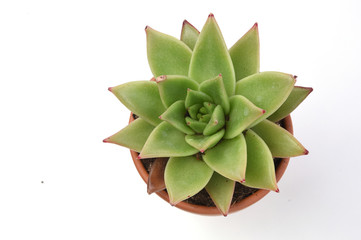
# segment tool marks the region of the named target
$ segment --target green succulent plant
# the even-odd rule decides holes
[[[154,77],[151,81],[139,81],[129,82],[109,89],[128,109],[139,117],[123,129],[103,141],[124,146],[140,153],[138,158],[154,158],[163,160],[164,174],[160,171],[165,184],[149,192],[167,189],[170,203],[174,205],[196,194],[205,188],[215,204],[224,215],[228,214],[236,181],[253,188],[278,191],[273,157],[293,157],[309,153],[289,132],[276,123],[290,114],[306,97],[313,89],[294,86],[296,76],[278,72],[259,72],[259,39],[257,23],[238,41],[228,50],[213,14],[210,14],[201,32],[186,21],[184,21],[180,40],[146,26],[148,62]]]

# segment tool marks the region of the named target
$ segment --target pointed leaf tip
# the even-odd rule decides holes
[[[196,29],[190,22],[185,19],[183,22],[182,26],[184,27],[184,25],[188,25],[194,28],[195,29]],[[197,29],[197,31],[198,31],[198,30]]]
[[[279,189],[278,187],[275,191],[275,192],[279,193]]]
[[[284,103],[278,108],[276,112],[271,115],[268,119],[274,122],[277,122],[284,118],[294,111],[307,97],[313,90],[312,88],[308,87],[294,86],[290,94]]]
[[[142,156],[141,158],[140,153],[137,157],[137,159],[142,159]]]
[[[108,91],[112,92],[112,87],[110,87],[109,86]]]
[[[231,56],[235,71],[236,77],[236,82],[246,77],[254,74],[259,72],[260,66],[259,38],[258,24],[255,23],[250,30],[239,39],[229,50]]]
[[[182,26],[184,29],[185,25],[188,25],[189,26],[197,32],[198,32],[198,35],[200,33],[198,29],[194,27],[195,26],[190,23],[190,22],[185,19],[183,22]]]
[[[303,146],[293,135],[283,128],[279,126],[279,125],[268,120],[264,120],[252,128],[265,142],[271,152],[273,157],[294,157],[298,156],[305,155],[307,150]]]
[[[105,143],[109,143],[109,139],[111,138],[107,137],[109,138],[106,138],[102,141]]]
[[[310,152],[306,149],[305,148],[304,155],[308,155],[309,153]]]
[[[209,18],[214,18],[214,14],[212,13],[210,13],[208,17]]]
[[[197,29],[191,24],[186,20],[184,20],[183,23],[182,27],[180,40],[186,44],[192,51],[197,41],[198,37],[200,33],[198,29]]]
[[[297,76],[295,75],[291,75],[292,78],[294,82],[294,85],[297,81]]]
[[[169,35],[162,33],[151,28],[147,27],[146,31],[147,47],[147,56],[150,69],[154,76],[167,75],[178,75],[187,76],[189,68],[190,61],[192,54],[192,50],[183,42]]]

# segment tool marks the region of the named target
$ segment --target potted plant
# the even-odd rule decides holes
[[[259,72],[259,39],[257,23],[238,41],[228,50],[213,14],[210,14],[201,32],[186,21],[184,21],[180,40],[146,26],[148,61],[154,77],[149,81],[139,81],[129,82],[109,89],[131,112],[130,124],[104,141],[117,144],[129,148],[136,166],[143,179],[147,182],[149,194],[155,192],[171,204],[188,211],[204,214],[227,214],[250,205],[271,191],[279,192],[277,182],[287,167],[289,158],[309,153],[292,135],[292,123],[289,115],[305,98],[313,89],[295,86],[296,76],[278,72]]]

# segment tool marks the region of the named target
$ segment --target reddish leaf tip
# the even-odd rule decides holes
[[[297,86],[293,86],[296,88],[301,88],[306,90],[306,92],[307,90],[309,95],[313,90],[313,88],[311,87],[307,87]]]
[[[295,75],[293,77],[294,79],[298,79],[296,78],[299,76]]]
[[[158,83],[164,81],[168,78],[167,77],[166,75],[162,75],[158,77],[154,80]]]
[[[304,155],[308,155],[309,153],[310,152],[306,149],[305,148]]]
[[[149,29],[151,28],[147,25],[145,28],[146,33],[148,29]]]
[[[149,184],[147,188],[147,193],[150,195],[153,193],[155,192],[153,190],[149,188]]]
[[[214,18],[214,14],[212,13],[210,13],[208,17],[209,18]]]
[[[256,22],[253,26],[252,28],[258,28],[258,23]]]
[[[218,76],[221,77],[222,77],[222,76],[221,72]]]
[[[137,159],[142,159],[142,156],[141,158],[140,153],[137,157]]]
[[[156,81],[155,77],[153,77],[149,80],[155,82]]]
[[[275,191],[275,192],[279,193],[279,189],[278,187]]]
[[[262,110],[262,114],[265,114],[266,111],[263,109]]]
[[[102,141],[105,143],[109,143],[110,141],[109,142],[110,138],[108,138],[110,137],[106,138]]]
[[[112,87],[110,87],[109,86],[108,91],[112,92]]]
[[[243,179],[239,182],[242,183],[243,183],[247,180]]]
[[[159,119],[162,119],[162,116],[160,114]]]
[[[205,153],[203,152],[206,150],[202,149],[200,151],[201,153]]]
[[[185,25],[187,25],[194,29],[195,30],[199,33],[199,30],[198,30],[190,23],[186,20],[184,20],[183,23],[182,27],[184,28]],[[183,34],[183,31],[182,32]]]

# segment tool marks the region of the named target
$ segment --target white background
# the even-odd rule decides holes
[[[147,239],[361,239],[361,156],[360,126],[361,56],[361,1],[209,1],[205,2],[191,1],[10,1],[2,0],[0,6],[0,240],[19,239],[53,240],[62,239],[131,239],[143,237]],[[103,139],[114,133],[127,124],[129,112],[106,88],[134,80],[147,80],[152,76],[147,64],[144,26],[148,25],[160,31],[179,37],[182,22],[185,18],[201,30],[210,12],[214,13],[229,47],[255,23],[259,23],[261,50],[261,71],[274,70],[298,75],[297,85],[314,87],[314,93],[292,114],[296,136],[310,151],[309,155],[292,159],[286,172],[279,184],[280,194],[273,193],[247,209],[225,217],[209,217],[194,215],[172,207],[155,195],[147,196],[146,186],[139,176],[133,164],[128,150],[115,145],[102,143]]]

